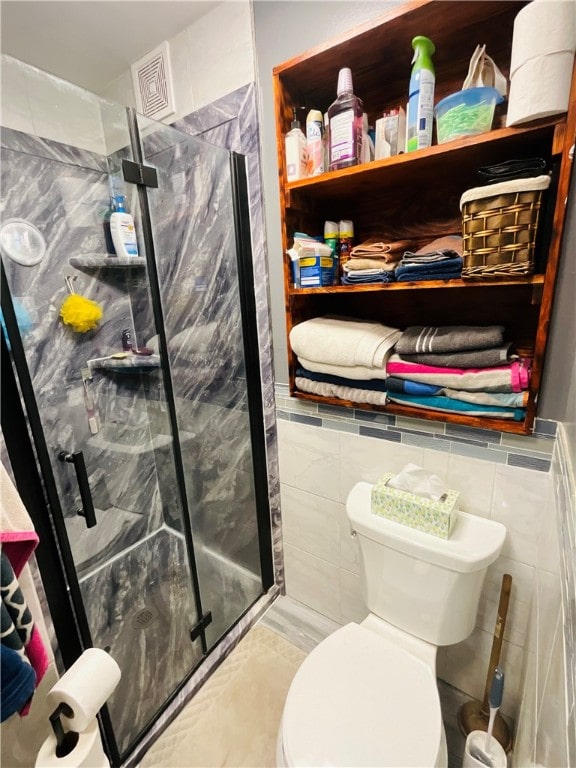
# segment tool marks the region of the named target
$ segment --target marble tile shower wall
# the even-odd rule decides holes
[[[310,404],[291,399],[285,387],[277,387],[277,402],[284,557],[287,594],[340,623],[362,620],[366,613],[361,596],[357,544],[350,536],[344,505],[348,492],[357,481],[375,482],[385,471],[397,472],[410,461],[438,474],[449,487],[460,490],[461,510],[500,521],[507,527],[508,534],[501,556],[489,569],[481,599],[476,628],[470,637],[460,644],[439,650],[438,676],[474,698],[482,699],[503,573],[510,573],[514,580],[501,660],[507,675],[503,712],[517,718],[521,692],[522,658],[539,543],[537,523],[543,510],[552,503],[552,488],[548,471],[554,444],[555,423],[539,422],[537,437],[525,438],[443,424]]]
[[[62,499],[73,551],[81,576],[106,561],[135,539],[158,528],[162,522],[154,460],[150,453],[121,451],[122,443],[134,442],[134,434],[148,439],[149,428],[141,378],[125,379],[95,373],[90,388],[103,429],[92,438],[88,429],[81,372],[88,360],[119,350],[122,329],[133,325],[129,286],[124,277],[97,270],[78,271],[69,265],[70,256],[106,252],[101,216],[108,203],[108,170],[106,159],[92,153],[2,128],[2,219],[23,218],[40,228],[47,244],[47,254],[37,266],[29,267],[4,259],[11,294],[28,316],[28,328],[21,334],[56,479]],[[59,320],[59,309],[67,293],[64,277],[75,274],[75,291],[94,300],[106,309],[98,331],[78,335]],[[76,512],[77,481],[71,466],[57,461],[59,451],[84,450],[99,521],[98,527],[90,532]],[[110,443],[118,448],[111,453]]]

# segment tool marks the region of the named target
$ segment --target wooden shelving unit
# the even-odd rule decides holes
[[[397,405],[373,406],[299,392],[295,386],[296,357],[289,351],[290,392],[301,399],[527,434],[532,430],[543,367],[572,165],[567,154],[576,134],[576,78],[572,83],[571,112],[515,128],[504,128],[506,103],[497,109],[491,132],[290,183],[285,178],[284,135],[289,130],[293,106],[326,110],[335,97],[338,72],[343,65],[352,68],[355,93],[362,99],[371,124],[385,110],[406,104],[412,52],[411,39],[421,33],[435,41],[436,102],[461,88],[475,44],[485,43],[489,54],[508,77],[514,18],[526,2],[513,0],[468,0],[459,4],[445,0],[413,0],[395,8],[379,18],[274,68],[274,80],[287,335],[296,323],[327,313],[372,320],[400,328],[412,325],[503,325],[520,352],[534,358],[526,419],[522,423],[428,411]],[[557,185],[556,197],[549,193],[551,221],[546,229],[543,215],[533,277],[479,282],[457,280],[297,289],[291,284],[290,263],[286,254],[295,231],[320,234],[325,220],[351,219],[354,223],[356,243],[375,235],[393,240],[409,238],[419,247],[441,235],[461,234],[460,197],[465,190],[479,185],[478,167],[524,157],[544,157],[550,162]]]

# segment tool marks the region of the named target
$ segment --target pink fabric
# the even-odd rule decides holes
[[[34,626],[30,640],[25,647],[26,654],[32,666],[36,673],[36,686],[37,688],[44,675],[49,664],[48,655],[41,636],[37,626]]]
[[[17,578],[39,542],[39,538],[35,531],[14,532],[12,531],[0,531],[0,542],[11,564]]]
[[[489,391],[490,384],[500,384],[507,383],[512,392],[522,392],[528,388],[531,370],[531,361],[527,359],[518,360],[504,366],[465,369],[448,367],[431,366],[402,360],[395,354],[387,361],[386,370],[388,375],[421,382],[442,385],[453,377],[462,379],[461,389],[478,389],[483,381]],[[456,389],[460,388],[457,381],[449,386]],[[494,381],[489,377],[494,374]],[[471,382],[477,377],[476,383]],[[468,385],[463,384],[468,381]]]

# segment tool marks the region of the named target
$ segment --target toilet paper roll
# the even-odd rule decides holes
[[[63,757],[56,757],[56,739],[53,733],[45,740],[40,749],[35,764],[35,768],[109,768],[110,764],[104,752],[98,725],[96,720],[92,720],[87,729],[79,735],[78,743],[70,753]]]
[[[576,4],[571,0],[534,0],[517,14],[514,24],[510,71],[510,77],[513,77],[516,71],[530,60],[558,52],[573,52],[576,48]]]
[[[120,668],[114,659],[102,649],[92,648],[85,651],[53,687],[47,696],[48,705],[53,711],[61,702],[66,704],[73,710],[73,717],[62,717],[64,729],[82,732],[87,729],[100,709],[117,686],[121,676]]]
[[[562,52],[530,60],[517,70],[511,80],[508,109],[506,123],[507,127],[566,112],[568,108],[572,70],[575,56],[569,52]]]

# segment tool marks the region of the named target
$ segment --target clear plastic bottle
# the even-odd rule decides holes
[[[337,98],[328,109],[330,140],[330,164],[329,168],[331,171],[355,165],[361,162],[363,122],[363,103],[353,92],[352,74],[350,68],[343,68],[339,71],[337,90]]]
[[[291,123],[291,130],[286,134],[285,141],[286,168],[287,180],[289,182],[301,179],[307,177],[307,142],[306,137],[301,129],[296,112],[296,108],[293,108],[293,119]]]

